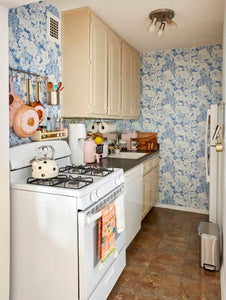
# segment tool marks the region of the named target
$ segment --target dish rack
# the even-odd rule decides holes
[[[55,140],[53,139],[64,139],[68,137],[68,130],[66,127],[64,130],[60,131],[53,131],[45,132],[37,131],[31,136],[31,140],[34,141]]]

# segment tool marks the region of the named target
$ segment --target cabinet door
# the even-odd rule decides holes
[[[131,97],[130,102],[131,100],[131,113],[132,117],[139,118],[140,116],[140,57],[132,48],[131,51],[131,77],[130,75],[131,81]]]
[[[147,213],[147,200],[146,202],[147,196],[146,197],[147,192],[146,185],[147,177],[146,175],[144,176],[143,177],[143,191],[142,206],[142,212],[141,216],[142,215],[141,219],[143,220]]]
[[[115,116],[120,116],[121,114],[122,107],[121,106],[121,39],[114,33],[110,30],[108,32],[108,115]]]
[[[157,201],[158,201],[159,191],[159,166],[157,166],[151,171],[152,175],[152,189],[151,202],[151,206],[154,206]]]
[[[147,179],[147,184],[146,182],[147,188],[147,213],[149,212],[153,205],[152,204],[153,187],[153,183],[154,179],[153,177],[153,173],[152,171],[147,174],[146,173]]]
[[[102,21],[92,14],[91,13],[90,20],[90,100],[89,111],[91,114],[95,114],[106,115],[107,113],[107,44],[108,40],[107,35],[107,27]]]
[[[152,176],[151,172],[148,172],[143,178],[143,193],[142,210],[142,220],[145,217],[150,210],[152,206],[151,205],[152,184]]]
[[[143,176],[143,190],[142,209],[142,219],[143,219],[158,200],[159,190],[159,166],[157,162],[156,166]],[[150,167],[152,166],[151,162],[157,158],[154,158],[144,163],[144,167]]]
[[[131,54],[130,47],[126,44],[123,41],[122,44],[122,116],[129,117],[131,116],[130,102],[131,92],[131,77],[130,79],[131,71]]]

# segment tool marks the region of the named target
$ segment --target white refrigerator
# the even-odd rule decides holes
[[[205,155],[206,167],[206,178],[209,185],[209,221],[216,223],[221,227],[222,223],[222,214],[221,203],[223,195],[223,157],[224,147],[223,143],[224,127],[224,107],[223,103],[219,104],[215,104],[210,107],[207,112],[206,127]]]

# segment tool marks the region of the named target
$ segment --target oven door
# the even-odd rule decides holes
[[[112,252],[106,260],[102,263],[100,259],[98,259],[98,220],[101,216],[101,209],[117,199],[119,197],[123,197],[124,201],[124,194],[122,194],[122,191],[118,191],[118,193],[114,191],[108,195],[105,199],[99,201],[87,209],[78,213],[79,231],[79,299],[84,300],[91,299],[91,296],[94,292],[98,285],[107,273],[110,268],[117,258],[121,257],[120,252],[125,251],[125,230],[122,232],[118,234],[116,230],[116,250]],[[109,288],[109,293],[114,285],[118,278],[117,278],[113,284],[112,281],[114,276],[108,280],[110,283],[105,286],[105,290]],[[122,268],[124,268],[124,264]]]

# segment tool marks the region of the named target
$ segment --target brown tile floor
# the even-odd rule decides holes
[[[153,208],[142,223],[142,228],[133,241],[127,250],[127,265],[107,300],[114,300],[118,299],[127,300],[170,300],[183,300],[187,299],[196,300],[216,300],[221,299],[220,292],[220,273],[207,271],[199,267],[199,237],[197,231],[200,221],[207,221],[208,217],[205,215],[158,208]]]

